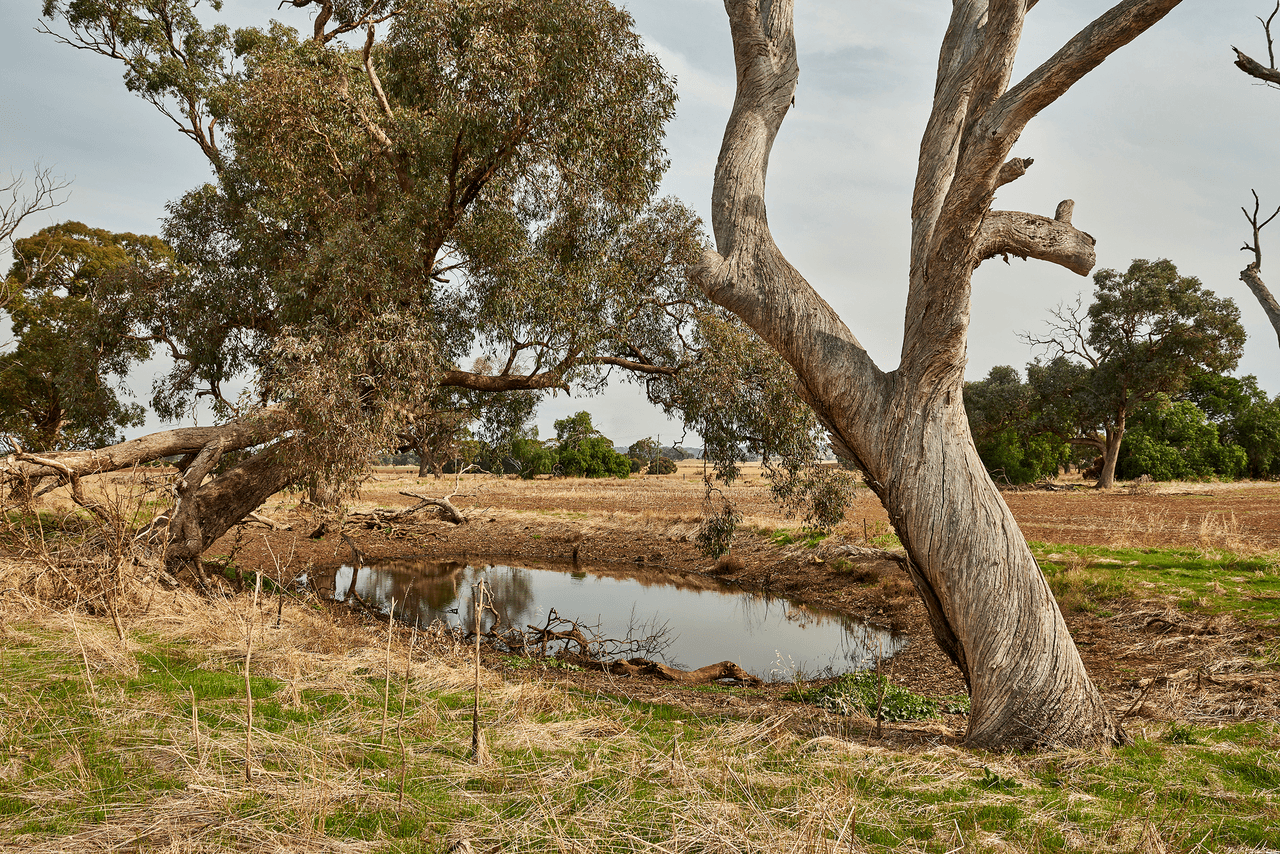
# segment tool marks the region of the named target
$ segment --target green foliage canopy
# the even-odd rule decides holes
[[[1176,396],[1198,372],[1227,373],[1236,366],[1246,337],[1234,302],[1205,290],[1197,278],[1180,275],[1171,260],[1137,260],[1123,273],[1104,269],[1095,274],[1094,301],[1085,313],[1077,306],[1055,310],[1046,336],[1023,335],[1024,341],[1047,350],[1048,362],[1035,361],[1028,368],[1028,381],[1039,398],[1040,427],[1074,443],[1092,445],[1115,462],[1129,417],[1142,405],[1162,394]]]
[[[985,465],[994,478],[1013,483],[1029,483],[1045,477],[1053,477],[1069,457],[1069,448],[1063,440],[1037,428],[1035,408],[1036,396],[1031,386],[1023,382],[1016,369],[1009,366],[994,366],[984,380],[965,383],[964,391],[965,407],[976,448]]]
[[[14,262],[4,285],[15,340],[13,349],[0,357],[0,424],[27,449],[45,452],[93,447],[118,441],[117,430],[143,423],[143,409],[120,398],[124,380],[132,366],[150,356],[152,343],[146,331],[139,333],[137,311],[170,275],[173,254],[159,238],[90,228],[76,221],[46,227],[34,235],[14,242]]]

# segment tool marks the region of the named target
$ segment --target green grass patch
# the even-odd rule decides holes
[[[959,713],[968,711],[968,697],[951,697],[939,700],[923,696],[891,683],[887,678],[870,671],[862,671],[852,674],[846,674],[825,685],[818,687],[797,687],[784,695],[784,699],[816,705],[834,713],[845,715],[866,715],[876,719],[888,721],[903,721],[924,720],[939,717],[942,712]]]
[[[1183,610],[1208,616],[1228,612],[1238,617],[1267,620],[1280,618],[1280,565],[1274,556],[1243,556],[1221,551],[1186,548],[1168,549],[1144,548],[1118,549],[1033,542],[1030,546],[1061,606],[1066,610],[1099,612],[1109,601],[1123,597],[1175,600]]]
[[[760,533],[776,546],[786,546],[798,544],[810,549],[815,548],[829,535],[823,532],[803,529],[796,530],[780,529],[761,529]]]

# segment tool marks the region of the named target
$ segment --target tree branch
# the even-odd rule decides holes
[[[777,249],[768,227],[764,197],[768,155],[792,101],[799,73],[792,20],[793,1],[726,0],[737,70],[737,92],[718,159],[712,202],[712,222],[718,251],[708,250],[689,274],[711,300],[737,314],[805,378],[832,377],[839,389],[824,390],[823,399],[846,402],[843,414],[855,420],[873,400],[882,404],[887,382],[866,351],[832,309]],[[824,413],[815,395],[802,386],[799,391],[828,426],[834,424],[832,413]],[[846,371],[829,371],[831,364],[845,365]]]
[[[494,392],[520,390],[558,389],[569,391],[568,386],[558,372],[545,372],[526,375],[503,374],[495,376],[459,370],[448,370],[441,373],[439,382],[440,386],[465,388],[479,391]]]
[[[1280,85],[1280,69],[1264,66],[1238,49],[1233,47],[1237,57],[1234,64],[1247,74],[1270,84]]]
[[[1007,161],[1002,165],[995,184],[997,188],[1013,181],[1025,174],[1034,162],[1033,158],[1014,158]]]
[[[11,172],[8,183],[0,188],[0,193],[7,194],[10,198],[0,202],[0,247],[11,241],[14,234],[26,218],[40,212],[58,207],[67,201],[67,197],[57,198],[59,194],[69,186],[70,182],[53,175],[50,169],[41,167],[37,162],[33,177],[33,193],[30,197],[20,194],[20,189],[24,182],[24,177],[21,172],[14,176]]]
[[[978,238],[978,262],[1000,255],[1007,261],[1009,254],[1024,259],[1034,258],[1056,264],[1083,276],[1089,273],[1096,262],[1095,241],[1092,236],[1073,227],[1070,222],[1071,204],[1069,199],[1061,204],[1054,219],[1028,213],[1007,211],[991,211],[984,220]]]
[[[1280,10],[1280,0],[1277,0],[1276,8],[1265,20],[1260,17],[1257,18],[1263,26],[1266,38],[1269,66],[1264,66],[1233,46],[1232,48],[1237,57],[1235,65],[1247,74],[1270,84],[1280,85],[1280,69],[1276,68],[1274,41],[1271,32],[1271,25]]]
[[[1280,214],[1280,207],[1267,218],[1261,219],[1260,199],[1255,189],[1252,194],[1256,203],[1252,212],[1242,206],[1242,211],[1251,225],[1253,243],[1245,243],[1241,251],[1253,252],[1254,260],[1240,274],[1240,278],[1251,290],[1259,302],[1280,339],[1280,304],[1261,279],[1262,256],[1260,238],[1260,231]]]
[[[679,371],[678,367],[658,365],[619,357],[600,356],[583,360],[584,363],[617,366],[637,373],[657,375],[676,375]]]
[[[1065,93],[1073,85],[1112,54],[1154,25],[1179,4],[1182,0],[1124,0],[1089,24],[1049,59],[1003,95],[993,107],[983,124],[985,133],[1005,139],[1010,146],[1031,119]]]

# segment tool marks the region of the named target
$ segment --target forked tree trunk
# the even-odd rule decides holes
[[[1089,678],[1043,575],[974,448],[962,402],[972,270],[985,258],[1010,254],[1047,260],[1084,275],[1094,266],[1093,238],[1071,226],[1072,202],[1062,202],[1053,217],[989,209],[996,187],[1022,175],[1031,161],[1006,158],[1026,123],[1115,50],[1163,17],[1179,0],[1127,0],[1097,20],[1015,87],[1008,85],[1025,13],[1032,3],[1018,0],[957,0],[942,48],[933,111],[923,137],[912,213],[912,250],[902,364],[890,374],[880,370],[839,317],[779,252],[769,232],[765,209],[765,176],[770,148],[793,100],[798,74],[792,19],[793,0],[727,0],[739,86],[718,162],[711,210],[717,246],[690,272],[709,298],[739,315],[796,369],[799,391],[829,430],[838,453],[857,463],[882,501],[908,553],[912,578],[928,609],[936,639],[966,677],[973,699],[968,741],[973,747],[1002,748],[1117,743],[1125,738]]]
[[[182,565],[198,559],[208,547],[275,493],[290,485],[296,478],[296,471],[291,459],[296,452],[296,439],[290,438],[281,441],[247,459],[196,489],[193,496],[174,509],[166,560],[172,565]]]

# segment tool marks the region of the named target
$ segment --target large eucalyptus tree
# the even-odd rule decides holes
[[[972,272],[984,260],[1001,254],[1038,258],[1085,275],[1095,263],[1094,238],[1071,225],[1072,202],[1060,203],[1053,217],[990,209],[996,188],[1021,176],[1031,162],[1009,154],[1028,122],[1111,54],[1163,18],[1180,0],[1124,0],[1094,21],[1018,83],[1010,79],[1024,21],[1036,0],[956,0],[941,50],[933,106],[922,140],[911,212],[912,232],[904,344],[898,369],[886,371],[878,367],[842,320],[777,249],[766,220],[765,181],[770,149],[793,100],[799,73],[793,25],[793,0],[726,0],[737,71],[737,91],[717,165],[712,204],[716,250],[706,252],[693,273],[709,298],[740,316],[794,367],[801,393],[829,431],[841,455],[855,462],[885,506],[909,557],[912,578],[926,605],[937,641],[963,673],[973,698],[967,743],[992,748],[1115,743],[1125,739],[1120,723],[1108,710],[1087,674],[1052,594],[1022,534],[975,452],[962,401]]]
[[[151,405],[165,418],[180,416],[201,396],[216,401],[223,424],[170,430],[86,454],[10,458],[0,468],[7,479],[78,476],[181,453],[178,503],[167,524],[169,560],[188,562],[273,493],[304,475],[351,483],[376,447],[395,444],[443,386],[488,393],[600,388],[613,370],[639,379],[654,399],[694,420],[710,416],[697,387],[708,372],[741,371],[742,362],[715,361],[717,342],[736,335],[768,365],[755,385],[779,384],[781,362],[733,317],[710,303],[685,272],[706,244],[698,219],[679,202],[655,197],[667,160],[661,139],[675,102],[674,83],[645,48],[626,13],[607,0],[293,0],[286,4],[314,14],[305,34],[278,22],[236,31],[202,22],[200,0],[44,0],[49,34],[122,64],[126,86],[156,106],[208,159],[214,180],[171,203],[163,232],[175,258],[166,287],[152,288],[153,310],[135,334],[167,347],[175,368],[155,386]],[[737,394],[714,413],[718,424],[776,416],[780,408],[755,405],[751,394]],[[210,480],[221,457],[240,448],[254,451]],[[788,423],[814,422],[792,395]],[[479,350],[491,370],[462,370]],[[233,380],[250,384],[247,398],[229,394]]]

